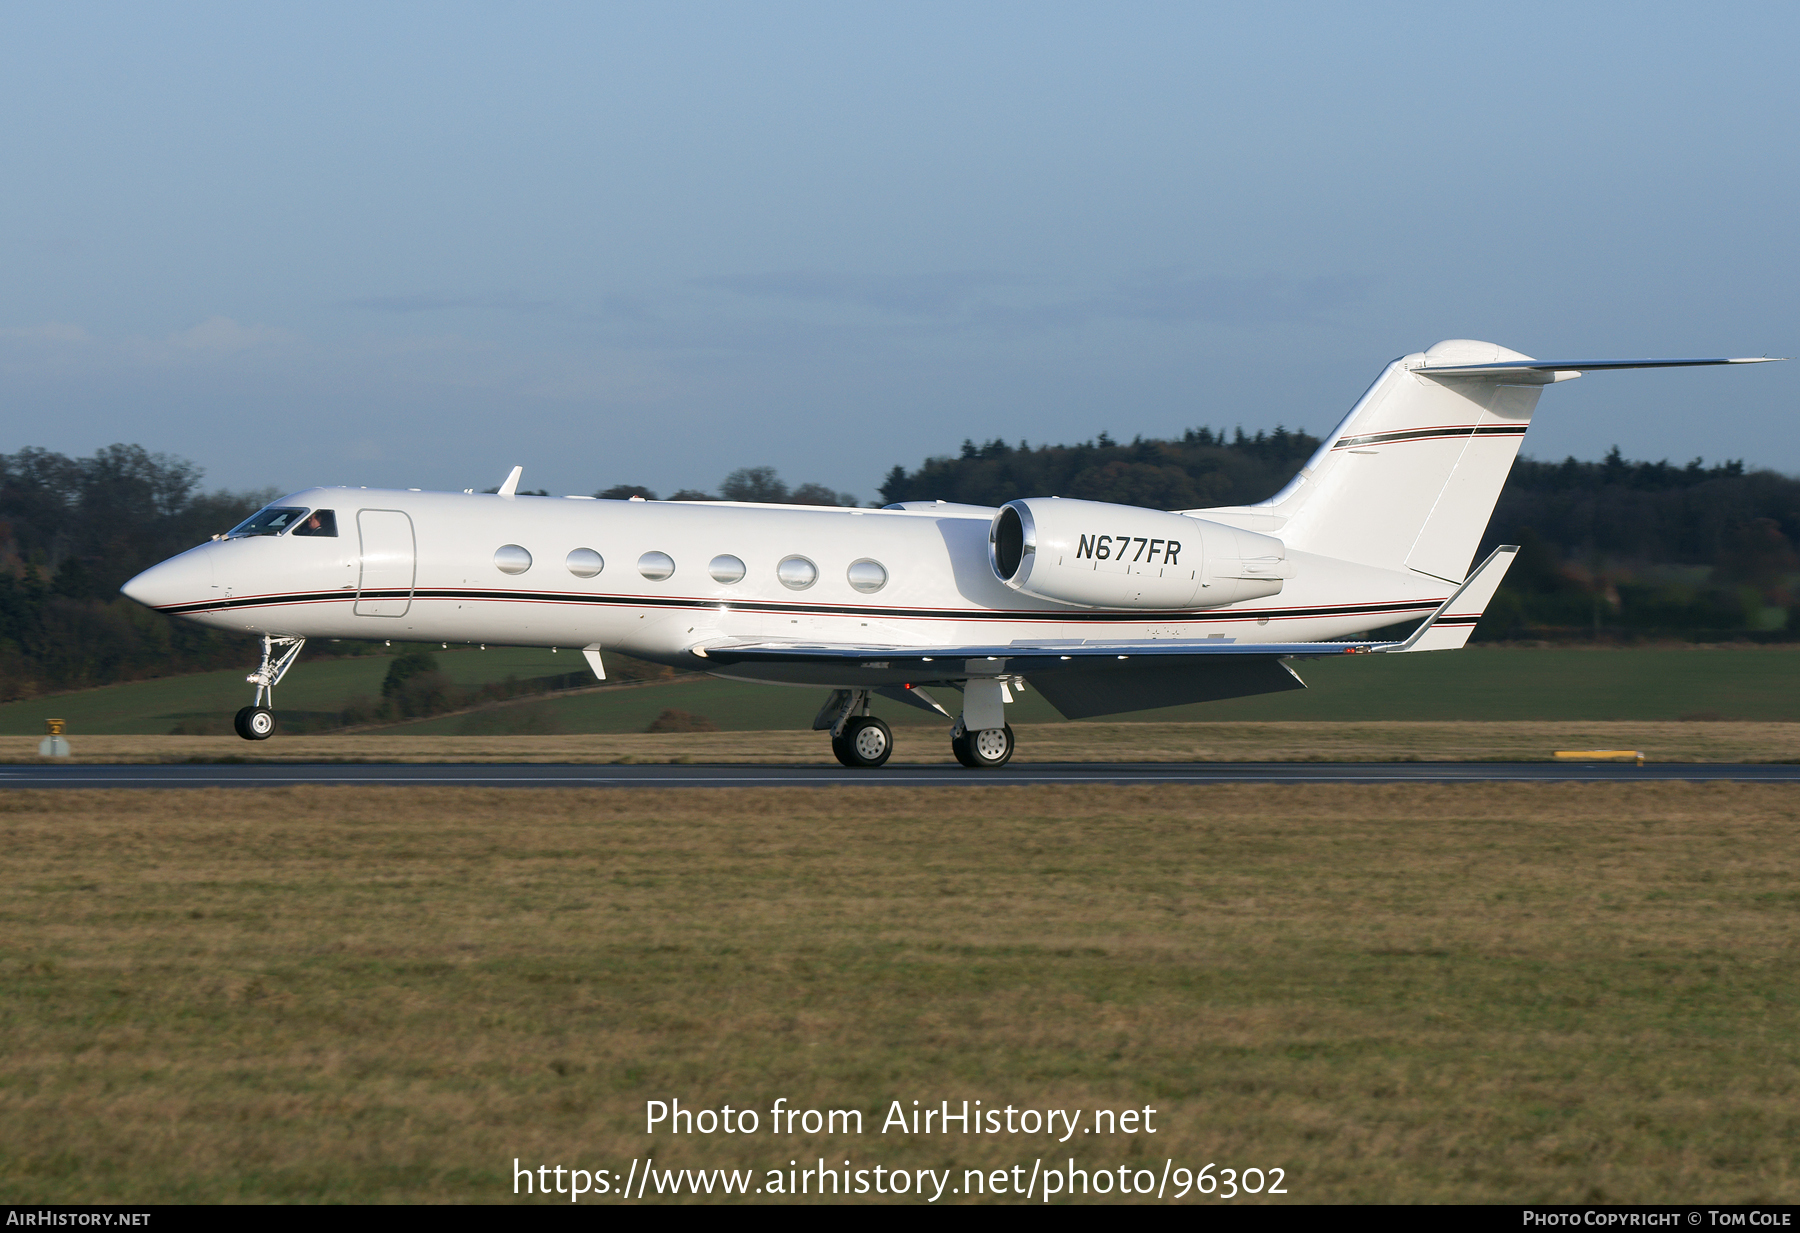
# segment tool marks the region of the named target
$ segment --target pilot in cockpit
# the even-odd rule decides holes
[[[335,511],[320,509],[312,512],[292,533],[297,536],[335,537],[337,533]]]

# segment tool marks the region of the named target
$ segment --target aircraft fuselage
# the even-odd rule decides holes
[[[166,613],[225,630],[277,636],[615,649],[637,657],[705,670],[690,648],[724,638],[910,646],[948,644],[1221,637],[1243,643],[1330,640],[1424,615],[1445,598],[1451,585],[1428,577],[1296,555],[1294,577],[1279,596],[1202,611],[1154,612],[1078,608],[1018,593],[996,579],[986,556],[992,511],[966,507],[896,510],[597,500],[321,487],[295,493],[274,505],[335,514],[336,536],[254,535],[209,542],[161,564],[127,584],[127,594]],[[727,674],[779,681],[786,675],[773,665]],[[789,676],[817,684],[817,672]]]

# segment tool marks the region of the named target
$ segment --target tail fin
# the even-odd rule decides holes
[[[1452,582],[1463,580],[1523,438],[1542,389],[1556,374],[1510,370],[1463,375],[1424,375],[1415,370],[1434,366],[1528,360],[1525,356],[1491,344],[1455,339],[1392,362],[1281,493],[1246,512],[1281,521],[1251,528],[1278,535],[1292,549],[1390,569],[1408,569]]]
[[[1528,427],[1542,387],[1592,370],[1673,367],[1767,362],[1762,359],[1599,360],[1538,361],[1490,343],[1450,339],[1391,363],[1328,437],[1296,477],[1277,495],[1256,506],[1186,512],[1279,536],[1289,548],[1388,569],[1405,569],[1455,583],[1465,576]]]

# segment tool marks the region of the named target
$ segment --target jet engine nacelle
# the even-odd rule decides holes
[[[1211,608],[1279,593],[1290,571],[1280,539],[1184,515],[1131,506],[1055,498],[1035,498],[1008,502],[996,515],[990,527],[989,558],[996,576],[1008,586],[1032,596],[1084,607],[1167,610]]]

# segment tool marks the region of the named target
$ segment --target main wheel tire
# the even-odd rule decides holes
[[[882,766],[892,754],[893,742],[890,727],[881,719],[873,717],[855,717],[846,722],[841,735],[832,737],[832,746],[834,754],[843,766],[860,769],[871,769]]]
[[[234,723],[237,732],[243,739],[255,741],[266,740],[274,734],[277,728],[276,718],[269,708],[257,706],[248,706],[237,712]]]
[[[1009,724],[999,728],[968,732],[959,724],[952,734],[952,750],[959,763],[971,769],[991,769],[1006,765],[1014,752],[1014,734]]]

